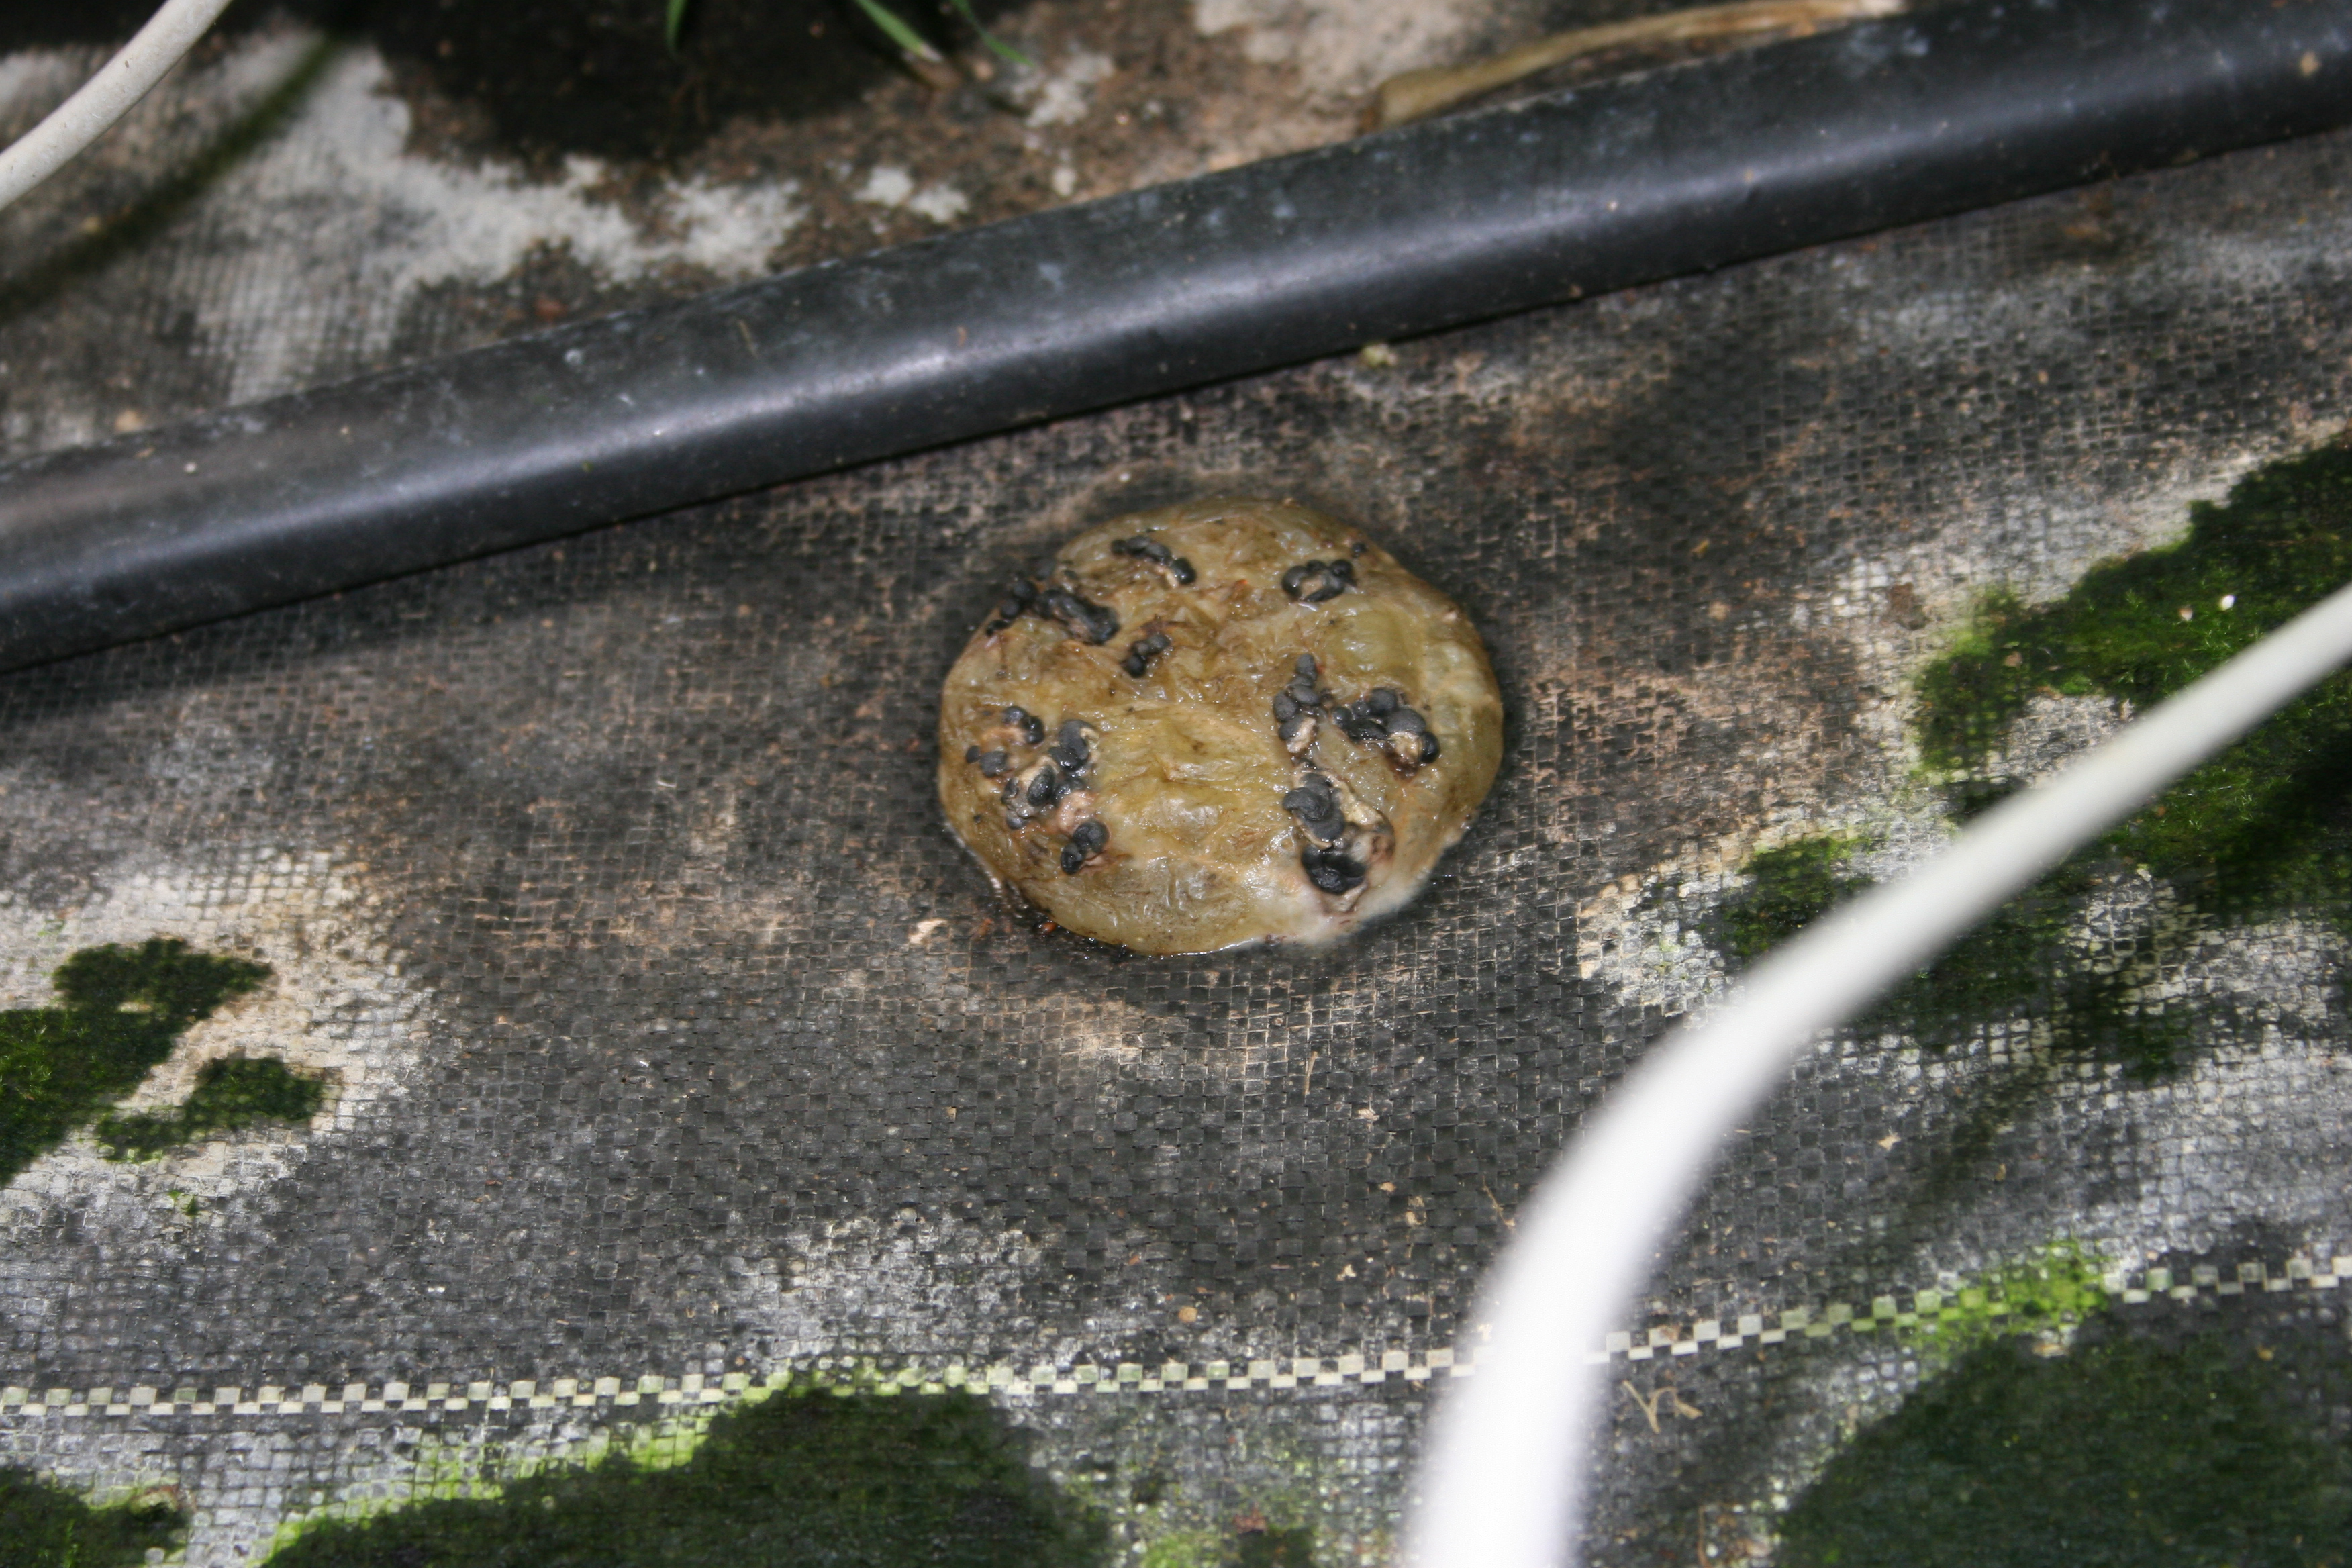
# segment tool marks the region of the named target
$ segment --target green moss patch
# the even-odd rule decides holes
[[[1922,674],[1915,719],[1922,753],[1930,767],[1963,776],[1979,771],[2035,693],[2115,696],[2144,709],[2170,696],[2352,579],[2352,450],[2334,447],[2270,467],[2240,482],[2223,505],[2197,504],[2182,542],[2095,567],[2059,603],[2030,609],[2006,595],[1990,598],[1962,645]],[[2225,918],[2263,918],[2286,911],[2315,913],[2352,927],[2352,817],[2346,784],[2352,775],[2352,675],[2336,676],[2183,781],[2108,838],[2103,851],[2194,891],[2200,908]]]
[[[1931,1048],[1948,1048],[1991,1022],[2029,1016],[2046,1024],[2053,1048],[2119,1061],[2137,1078],[2159,1078],[2178,1068],[2193,1036],[2194,1018],[2186,1010],[2148,1005],[2138,994],[2164,957],[2161,933],[2141,933],[2088,953],[2074,936],[2083,904],[2118,870],[2111,858],[2095,854],[2071,863],[1999,910],[1862,1017],[1860,1027],[1906,1032]],[[1872,844],[1864,835],[1826,835],[1798,840],[1755,856],[1747,866],[1750,886],[1727,900],[1716,916],[1717,946],[1735,963],[1748,963],[1872,883],[1850,868],[1851,856]]]
[[[57,971],[54,982],[63,1006],[0,1011],[0,1182],[5,1182],[131,1089],[169,1054],[181,1034],[233,996],[251,991],[269,976],[267,965],[195,952],[177,940],[158,938],[136,947],[108,945],[78,952]]]
[[[1849,874],[1845,864],[1854,851],[1867,847],[1867,840],[1858,835],[1824,835],[1798,840],[1755,855],[1745,868],[1752,879],[1748,889],[1727,900],[1717,914],[1720,947],[1736,963],[1749,964],[1834,906],[1871,885],[1867,879]]]
[[[360,1521],[323,1520],[303,1528],[268,1559],[272,1568],[406,1568],[420,1563],[671,1568],[826,1564],[833,1568],[1096,1568],[1109,1556],[1109,1535],[1099,1516],[1070,1500],[1027,1466],[1019,1437],[987,1402],[964,1394],[846,1397],[816,1392],[779,1395],[714,1417],[703,1440],[683,1463],[656,1466],[624,1453],[583,1468],[548,1470],[506,1484],[497,1496],[426,1500]]]
[[[2158,1079],[2179,1068],[2205,1019],[2146,1000],[2147,986],[2200,926],[2303,913],[2352,930],[2352,674],[2335,677],[2170,789],[2154,804],[1979,926],[1862,1021],[1942,1048],[2000,1020],[2031,1018],[2045,1026],[2054,1048],[2120,1061],[2135,1078]],[[2114,696],[2143,708],[2173,694],[2352,578],[2352,450],[2332,448],[2272,467],[2239,483],[2225,504],[2193,507],[2189,534],[2179,544],[2093,568],[2063,601],[2036,608],[1996,593],[1956,649],[1922,673],[1914,719],[1922,752],[1964,819],[2014,791],[2020,782],[1991,771],[2011,725],[2037,694]],[[1849,864],[1868,839],[1847,834],[1817,836],[1758,854],[1748,866],[1753,882],[1718,911],[1717,942],[1729,960],[1745,964],[1868,884]],[[2076,934],[2086,903],[2122,876],[2160,879],[2181,902],[2179,919],[2090,952]]]
[[[2023,1336],[2050,1340],[2070,1332],[2105,1310],[2108,1304],[2101,1259],[2074,1242],[2060,1242],[2028,1258],[1999,1268],[1954,1291],[1940,1294],[1933,1310],[1919,1310],[1915,1325],[1897,1324],[1898,1331],[1939,1365],[1954,1361],[1996,1340]]]
[[[169,1551],[182,1542],[188,1520],[184,1511],[164,1498],[152,1497],[96,1508],[83,1498],[21,1470],[0,1470],[0,1568],[124,1568],[146,1563],[150,1548]]]
[[[1287,1529],[1268,1527],[1241,1531],[1232,1562],[1235,1568],[1314,1568],[1315,1531],[1307,1525]]]
[[[277,1058],[228,1058],[210,1062],[199,1069],[195,1089],[182,1105],[162,1112],[106,1113],[95,1125],[93,1133],[112,1157],[129,1159],[149,1158],[188,1142],[200,1141],[266,1121],[305,1122],[320,1108],[325,1088],[319,1080],[295,1073]]]
[[[1195,1530],[1166,1534],[1151,1542],[1140,1553],[1140,1568],[1316,1568],[1314,1527],[1304,1525],[1287,1528],[1268,1524],[1262,1516],[1253,1516],[1228,1530]]]
[[[2130,1336],[2108,1321],[2063,1355],[2040,1356],[2016,1338],[1981,1343],[1886,1419],[1861,1433],[1784,1516],[1780,1562],[1790,1568],[2130,1568],[2156,1563],[2194,1568],[2314,1568],[2352,1561],[2352,1456],[2286,1417],[2294,1394],[2265,1363],[2237,1360],[2217,1333],[2172,1348]]]

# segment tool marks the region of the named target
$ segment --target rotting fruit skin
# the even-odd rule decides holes
[[[1262,940],[1325,942],[1407,901],[1468,825],[1499,766],[1503,707],[1486,652],[1466,615],[1357,531],[1289,502],[1218,498],[1110,521],[1072,540],[1045,577],[1021,583],[974,637],[948,676],[941,704],[940,790],[950,824],[992,875],[1072,931],[1150,953],[1202,952]],[[1344,807],[1343,829],[1321,805],[1336,797]],[[1402,715],[1366,722],[1367,704]],[[1298,720],[1297,693],[1309,694],[1308,725]]]

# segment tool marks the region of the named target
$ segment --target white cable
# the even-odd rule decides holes
[[[1470,1324],[1487,1330],[1472,1377],[1453,1384],[1436,1412],[1410,1529],[1413,1568],[1557,1568],[1567,1557],[1581,1512],[1589,1435],[1598,1427],[1608,1398],[1597,1350],[1651,1274],[1659,1251],[1731,1131],[1765,1100],[1815,1037],[1867,1005],[2043,873],[2352,656],[2352,587],[2345,588],[2148,713],[2049,783],[2006,801],[1907,879],[1875,889],[1811,927],[1750,972],[1736,998],[1708,1021],[1682,1030],[1638,1064],[1524,1206]]]
[[[166,0],[142,28],[92,78],[26,134],[0,153],[0,209],[5,208],[84,150],[131,109],[183,58],[226,8],[230,0]]]

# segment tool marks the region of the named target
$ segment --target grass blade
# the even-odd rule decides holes
[[[980,22],[969,0],[951,0],[954,9],[975,31],[991,50],[1008,61],[1025,67],[1033,67],[1034,62],[1016,48],[1000,40]]]
[[[928,62],[940,62],[941,58],[938,51],[903,19],[876,0],[856,0],[859,9],[903,51],[914,58]]]

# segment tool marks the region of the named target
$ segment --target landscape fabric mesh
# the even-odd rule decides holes
[[[679,1532],[643,1561],[761,1561],[726,1516],[782,1517],[738,1457],[809,1388],[898,1396],[957,1442],[1027,1456],[925,1525],[938,1561],[1385,1562],[1426,1405],[1475,1359],[1475,1286],[1544,1165],[1629,1064],[1793,920],[1935,847],[1975,803],[2095,741],[2188,653],[2147,639],[2232,623],[2220,595],[2096,599],[2097,564],[2302,506],[2280,539],[2321,538],[2352,376],[2352,141],[2337,136],[2249,153],[937,451],[13,675],[0,682],[0,979],[11,1074],[64,1038],[143,1056],[127,1081],[18,1139],[0,1213],[0,1445],[29,1475],[176,1517],[189,1561],[457,1562],[394,1541],[394,1523],[496,1532],[502,1497],[624,1535],[654,1511]],[[2180,1492],[2212,1410],[2284,1490],[2211,1552],[2321,1562],[2351,1388],[2335,1259],[2351,1250],[2341,867],[2316,848],[2252,903],[2213,891],[2293,835],[2240,814],[2200,882],[2151,848],[2107,854],[1897,1003],[1826,1043],[1737,1138],[1610,1357],[1594,1553],[1605,1562],[1879,1561],[1918,1550],[1853,1523],[1916,1514],[1950,1562],[2021,1562],[1996,1515],[1903,1445],[2000,1409],[2086,1444],[2112,1407]],[[932,782],[938,682],[1011,572],[1119,512],[1214,492],[1297,497],[1361,526],[1465,607],[1487,637],[1509,710],[1504,772],[1466,838],[1413,906],[1339,946],[1146,959],[1088,944],[1007,906],[944,828]],[[2059,1531],[2189,1531],[2108,1476],[2049,1504]],[[2268,755],[2289,773],[2342,743],[2321,704]],[[638,1489],[599,1493],[572,1465],[604,1455]],[[2332,844],[2328,802],[2302,803],[2296,846]]]

